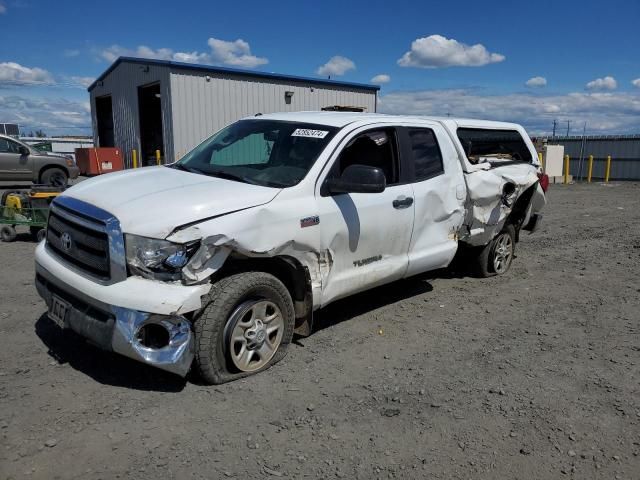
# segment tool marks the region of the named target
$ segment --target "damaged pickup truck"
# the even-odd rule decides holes
[[[464,247],[483,277],[508,271],[521,230],[534,230],[538,224],[548,182],[540,170],[535,150],[523,127],[513,124],[473,120],[324,112],[303,112],[264,115],[237,121],[212,136],[174,164],[103,175],[71,187],[52,203],[45,241],[36,250],[36,287],[48,305],[49,317],[61,327],[71,329],[98,346],[183,376],[195,365],[206,383],[221,383],[263,370],[283,358],[294,334],[307,335],[312,331],[314,311],[336,300],[376,286],[449,265],[459,248]]]

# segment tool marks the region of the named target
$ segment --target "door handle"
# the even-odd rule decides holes
[[[402,209],[410,207],[413,203],[413,201],[414,201],[412,197],[399,197],[392,202],[394,208],[398,209]]]

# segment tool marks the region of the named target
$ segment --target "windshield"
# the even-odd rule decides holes
[[[252,119],[239,121],[225,128],[201,144],[172,166],[196,173],[265,186],[274,187],[289,187],[301,182],[319,155],[335,134],[338,129],[334,127],[294,122]]]

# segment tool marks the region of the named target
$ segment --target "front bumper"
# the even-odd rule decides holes
[[[127,280],[110,285],[100,285],[67,268],[50,252],[46,249],[45,242],[41,242],[36,251],[36,288],[49,307],[54,294],[70,305],[65,321],[65,327],[69,328],[103,349],[116,352],[133,359],[182,376],[188,374],[194,355],[194,336],[191,323],[183,314],[200,307],[200,296],[207,292],[210,287],[206,286],[187,287],[131,277]],[[142,328],[151,324],[162,327],[167,333],[166,342],[159,348],[145,345],[140,334]],[[187,308],[174,308],[178,303]],[[141,289],[140,281],[144,282]]]
[[[70,179],[74,179],[78,178],[79,174],[80,174],[80,170],[78,166],[68,166],[67,169],[69,173],[69,177]]]

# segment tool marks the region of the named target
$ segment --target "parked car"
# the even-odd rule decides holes
[[[36,286],[49,307],[49,317],[61,326],[74,330],[101,347],[184,376],[194,363],[206,382],[217,384],[261,371],[283,358],[295,332],[307,336],[313,328],[313,312],[340,298],[416,274],[448,266],[461,246],[470,252],[481,276],[506,274],[522,230],[533,230],[538,225],[548,183],[540,170],[535,149],[523,128],[515,124],[484,121],[327,112],[308,112],[264,115],[239,121],[216,133],[174,164],[109,174],[74,185],[53,202],[45,241],[36,248]]]
[[[72,158],[67,157],[37,150],[14,138],[0,134],[0,181],[27,181],[59,187],[66,186],[69,178],[77,178],[79,170]]]

